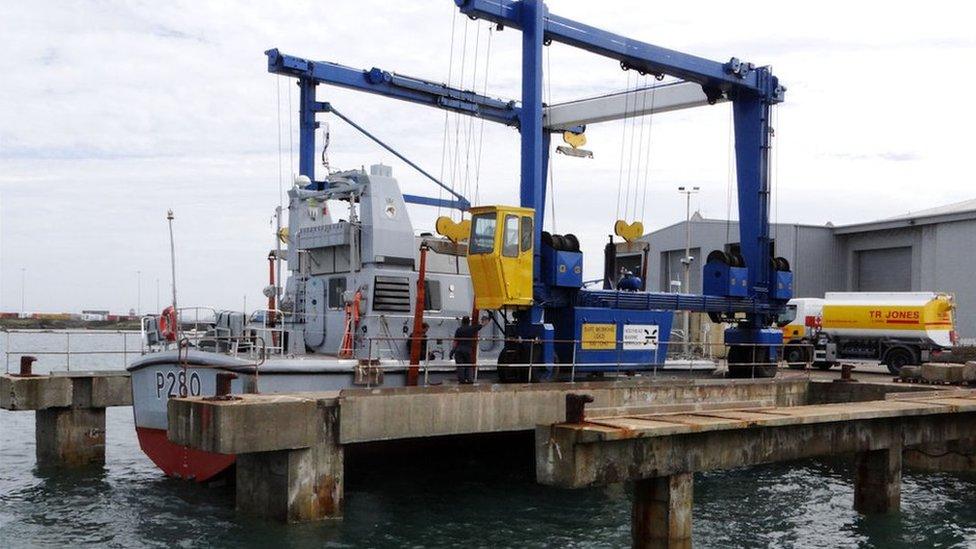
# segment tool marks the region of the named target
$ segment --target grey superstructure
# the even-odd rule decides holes
[[[353,339],[354,358],[404,359],[410,354],[406,341],[413,327],[420,244],[425,240],[429,246],[426,268],[424,319],[428,326],[428,352],[441,361],[448,358],[449,344],[461,317],[472,314],[473,292],[465,257],[466,246],[427,234],[416,236],[398,184],[388,167],[374,164],[367,173],[361,170],[339,172],[329,175],[329,189],[321,191],[306,190],[297,185],[289,191],[287,247],[284,255],[290,273],[280,305],[286,316],[285,330],[286,354],[299,355],[307,352],[334,355],[339,352],[347,326],[347,307],[358,302],[360,315]],[[481,346],[486,358],[496,356],[501,344],[490,339],[500,336],[496,326],[491,324],[482,332],[486,339]],[[329,206],[339,203],[346,211]]]

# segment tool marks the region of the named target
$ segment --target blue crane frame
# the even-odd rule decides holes
[[[284,54],[275,49],[267,51],[269,72],[297,77],[300,89],[299,172],[321,187],[314,177],[316,112],[329,112],[332,106],[315,98],[316,84],[324,83],[449,110],[516,127],[521,135],[520,205],[536,210],[534,278],[537,305],[517,318],[520,336],[551,338],[552,331],[544,326],[542,304],[550,291],[540,280],[540,258],[550,134],[543,126],[543,46],[555,41],[617,60],[623,68],[661,76],[668,75],[699,84],[710,101],[724,96],[732,102],[734,127],[741,254],[746,265],[747,299],[716,300],[707,296],[687,296],[682,305],[684,309],[704,311],[745,312],[745,319],[726,333],[726,343],[772,345],[778,343],[779,331],[765,329],[787,300],[772,294],[777,279],[772,260],[769,230],[769,166],[771,106],[784,100],[785,89],[768,68],[735,59],[722,63],[648,44],[549,13],[544,0],[454,0],[461,12],[468,16],[522,31],[522,92],[521,104],[379,69],[359,70],[328,62],[312,61]],[[467,201],[455,193],[455,200],[413,196],[404,197],[410,202],[464,209]],[[541,362],[552,363],[551,344],[543,353]]]

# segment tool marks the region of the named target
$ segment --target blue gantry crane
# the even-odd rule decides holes
[[[493,238],[478,245],[469,240],[469,253],[482,253],[500,274],[508,273],[505,260],[531,271],[531,300],[524,295],[508,300],[496,294],[491,301],[512,312],[505,334],[512,340],[499,362],[555,365],[574,361],[578,371],[617,368],[631,370],[662,363],[674,310],[707,312],[713,319],[735,323],[725,332],[730,374],[741,376],[774,376],[782,332],[768,327],[792,295],[792,274],[785,260],[774,257],[769,229],[771,107],[784,99],[785,89],[768,68],[734,58],[718,62],[634,40],[550,13],[543,0],[454,0],[462,14],[522,32],[521,102],[508,101],[375,68],[364,70],[291,56],[273,49],[266,52],[270,72],[297,78],[300,89],[299,169],[316,189],[327,185],[314,174],[316,113],[331,112],[352,123],[329,103],[316,99],[317,84],[328,84],[453,111],[518,128],[521,140],[520,208],[473,208],[472,239],[490,233]],[[568,130],[580,132],[586,125],[625,117],[710,105],[729,100],[733,111],[740,241],[737,252],[717,251],[710,253],[703,272],[703,295],[582,288],[582,255],[571,236],[551,235],[542,231],[551,134]],[[635,113],[636,98],[621,94],[591,98],[550,106],[543,104],[543,47],[555,41],[618,61],[622,68],[660,77],[675,76],[679,82],[655,87],[651,106]],[[407,202],[469,210],[470,202],[423,171],[453,195],[448,200],[406,194]],[[531,240],[523,237],[515,257],[503,254],[508,220],[521,218],[517,230],[531,231]],[[472,278],[482,276],[472,264]],[[495,294],[504,293],[503,283]]]

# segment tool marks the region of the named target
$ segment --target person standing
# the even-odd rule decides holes
[[[481,319],[480,324],[472,325],[470,317],[464,316],[461,321],[461,326],[455,331],[452,351],[457,367],[458,383],[463,384],[472,384],[474,373],[474,350],[477,343],[479,331],[489,322],[487,317]]]
[[[417,337],[419,339],[420,347],[420,354],[421,360],[433,360],[434,356],[433,352],[428,353],[428,338],[429,324],[423,321],[420,333]],[[412,349],[414,338],[413,332],[411,332],[408,337],[407,354],[407,359],[411,358]]]

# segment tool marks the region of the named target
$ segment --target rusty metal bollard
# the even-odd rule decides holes
[[[224,397],[230,395],[231,391],[231,384],[232,380],[237,378],[237,375],[232,373],[221,372],[216,374],[216,384],[215,397]]]
[[[841,378],[833,380],[836,382],[856,382],[857,380],[852,377],[852,373],[854,369],[854,365],[850,364],[841,364]]]
[[[571,393],[566,395],[566,423],[571,423],[576,424],[585,422],[585,404],[594,402],[593,396],[586,394],[577,394]]]
[[[15,374],[19,377],[32,377],[35,375],[32,371],[32,364],[38,359],[34,356],[25,355],[20,357],[20,367],[19,374]]]
[[[239,397],[231,394],[231,382],[238,377],[236,374],[225,372],[218,372],[216,375],[216,380],[215,395],[211,397],[206,397],[202,400],[212,401],[231,400],[241,399]]]

